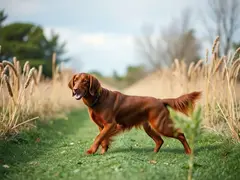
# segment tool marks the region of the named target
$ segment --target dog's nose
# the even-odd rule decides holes
[[[73,91],[75,93],[79,93],[79,89],[78,88],[74,88]]]

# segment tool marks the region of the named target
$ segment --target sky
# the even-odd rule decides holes
[[[0,0],[1,8],[3,7],[8,15],[7,23],[19,21],[36,23],[42,26],[47,36],[50,34],[51,29],[60,34],[61,40],[67,42],[66,50],[72,59],[66,66],[72,68],[76,71],[84,71],[95,70],[99,71],[105,75],[111,75],[115,69],[120,74],[124,74],[128,65],[136,65],[143,62],[136,50],[136,44],[135,39],[141,35],[143,24],[150,24],[158,31],[167,26],[171,22],[173,18],[178,18],[182,10],[186,8],[191,8],[194,13],[193,16],[194,21],[193,26],[198,29],[197,36],[203,36],[200,26],[200,21],[199,16],[206,5],[207,0],[197,1],[199,0],[109,0],[67,0],[69,1],[58,0]],[[205,48],[202,50],[205,52]]]

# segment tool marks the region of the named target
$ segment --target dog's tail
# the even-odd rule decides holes
[[[189,115],[190,111],[193,111],[196,101],[200,98],[202,93],[200,92],[191,92],[193,93],[185,94],[177,98],[162,99],[162,101],[164,104],[169,106],[175,110],[184,113],[185,115]]]

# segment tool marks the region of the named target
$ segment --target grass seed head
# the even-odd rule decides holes
[[[235,60],[231,67],[230,76],[232,78],[236,78],[238,75],[239,70],[240,66],[240,59],[236,59],[238,60]]]
[[[208,56],[209,52],[207,48],[206,50],[205,61],[207,64],[208,60]]]
[[[190,80],[193,69],[195,63],[193,62],[192,61],[190,65],[189,66],[188,71],[187,75],[188,73],[188,77]]]
[[[214,41],[212,48],[212,55],[215,51],[217,46],[218,41],[219,43],[220,37],[218,35]]]
[[[1,77],[3,77],[5,73],[6,73],[9,68],[7,64],[7,67],[6,65],[1,73]]]
[[[16,62],[16,67],[18,75],[22,74],[21,73],[21,66],[19,61]]]
[[[25,75],[29,73],[30,65],[29,66],[29,61],[26,61],[23,68],[23,72]]]
[[[15,57],[13,57],[13,64],[16,68],[17,61],[17,58]]]
[[[18,77],[18,74],[16,69],[12,63],[8,61],[3,60],[5,61],[2,62],[4,66],[8,65],[11,70],[13,71],[15,76]]]
[[[32,80],[35,69],[34,67],[32,68],[31,68],[28,74],[28,77],[24,85],[25,90],[29,85],[31,80]]]
[[[219,70],[221,65],[223,62],[223,58],[221,58],[217,63],[214,70],[213,74],[214,74]]]
[[[233,56],[233,60],[235,60],[239,58],[240,56],[240,47],[238,47]]]
[[[5,73],[3,77],[4,78],[5,84],[6,84],[9,95],[13,98],[13,93],[12,88],[9,81],[8,77]]]
[[[37,83],[39,83],[41,79],[43,66],[41,65],[39,65],[37,77]]]
[[[204,60],[202,60],[202,59],[198,61],[193,70],[195,73],[199,67],[200,69],[200,66],[203,64]]]
[[[3,70],[4,68],[4,66],[1,62],[0,65],[0,75]]]

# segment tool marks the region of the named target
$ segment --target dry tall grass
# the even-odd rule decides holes
[[[15,57],[12,63],[8,61],[3,61],[0,65],[1,82],[0,83],[0,95],[1,93],[0,102],[0,136],[7,135],[5,134],[18,132],[21,127],[33,126],[32,121],[39,118],[43,119],[57,113],[59,114],[61,110],[65,110],[69,109],[73,107],[81,106],[81,102],[77,102],[72,98],[69,90],[67,86],[68,81],[71,77],[72,73],[59,73],[55,63],[55,55],[53,55],[53,80],[49,80],[43,79],[42,74],[42,66],[39,66],[38,69],[34,68],[30,68],[30,65],[28,61],[24,64],[23,68],[20,67],[20,63]]]
[[[128,94],[147,95],[155,96],[159,98],[174,97],[193,91],[203,91],[203,97],[200,103],[203,105],[204,118],[203,123],[206,128],[223,133],[224,132],[230,133],[233,138],[239,141],[240,129],[240,93],[238,89],[237,78],[240,67],[240,59],[235,60],[240,52],[240,48],[231,56],[225,57],[227,56],[220,57],[218,56],[219,40],[219,36],[214,42],[210,59],[207,51],[205,59],[201,59],[196,63],[191,63],[188,68],[184,62],[184,61],[175,60],[170,70],[166,69],[159,71],[157,71],[123,91]]]
[[[188,69],[188,80],[190,84],[194,85],[197,81],[204,82],[203,90],[204,94],[204,108],[205,126],[214,129],[212,130],[223,132],[227,130],[233,138],[239,141],[240,139],[240,99],[237,98],[237,93],[240,93],[236,91],[237,83],[237,79],[240,67],[240,59],[234,60],[236,56],[240,53],[240,48],[236,50],[233,56],[226,57],[228,56],[219,57],[218,54],[219,40],[219,36],[213,44],[211,57],[209,60],[207,52],[205,60],[201,60],[195,65],[194,69]],[[202,66],[198,66],[198,64],[202,64]]]

